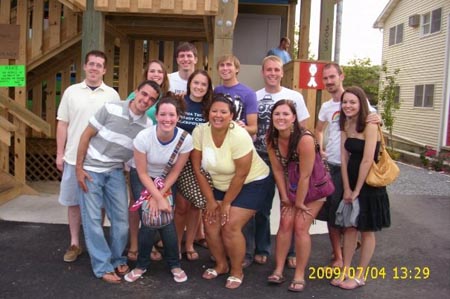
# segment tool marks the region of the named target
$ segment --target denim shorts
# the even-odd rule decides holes
[[[61,181],[60,186],[60,192],[58,200],[61,205],[66,206],[75,206],[79,205],[80,193],[80,189],[77,181],[76,174],[76,170],[75,165],[67,164],[69,163],[64,162],[64,167]]]
[[[234,200],[231,204],[231,206],[254,210],[258,211],[263,207],[264,201],[267,195],[273,187],[270,183],[270,176],[267,176],[266,178],[248,183],[243,185],[242,189]],[[213,191],[215,199],[219,201],[222,201],[226,193],[226,192],[221,191],[214,188]]]

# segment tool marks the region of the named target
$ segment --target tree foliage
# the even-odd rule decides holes
[[[382,78],[380,87],[379,102],[381,106],[382,110],[381,116],[384,124],[389,133],[389,137],[391,146],[391,149],[393,149],[392,135],[395,118],[395,113],[400,107],[400,102],[399,100],[397,77],[400,71],[398,68],[391,72],[388,71],[387,63],[384,62],[381,69]]]
[[[346,86],[358,86],[362,88],[366,93],[370,101],[371,105],[377,105],[378,101],[378,95],[380,72],[380,66],[372,66],[370,58],[358,59],[349,60],[349,65],[343,66],[343,70],[345,75],[344,84]]]

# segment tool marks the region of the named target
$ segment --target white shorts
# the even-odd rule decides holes
[[[79,205],[80,189],[77,181],[76,174],[76,170],[75,165],[71,165],[65,162],[64,161],[64,166],[61,183],[60,184],[60,192],[58,200],[61,205],[66,206],[75,206]]]

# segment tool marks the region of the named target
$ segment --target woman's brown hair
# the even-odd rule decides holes
[[[345,89],[341,96],[341,106],[339,122],[341,131],[345,130],[346,117],[343,111],[342,106],[343,98],[346,93],[350,93],[354,95],[358,98],[360,106],[360,110],[357,117],[356,126],[356,130],[359,134],[364,131],[366,124],[366,120],[369,113],[368,100],[364,90],[356,86],[352,86]]]

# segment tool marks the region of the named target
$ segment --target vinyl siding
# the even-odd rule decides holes
[[[387,62],[388,70],[401,69],[397,79],[400,86],[400,95],[401,107],[397,112],[393,133],[420,143],[434,146],[438,144],[439,128],[441,124],[441,112],[443,105],[443,95],[445,50],[447,23],[447,17],[450,12],[450,1],[446,0],[403,0],[398,3],[386,20],[383,29],[383,49],[382,60]],[[416,14],[423,14],[442,7],[441,22],[441,30],[428,36],[421,36],[421,26],[411,28],[408,24],[409,16]],[[434,98],[433,107],[414,107],[414,95],[415,85],[421,85],[434,84]],[[404,23],[403,42],[389,47],[389,28]]]

